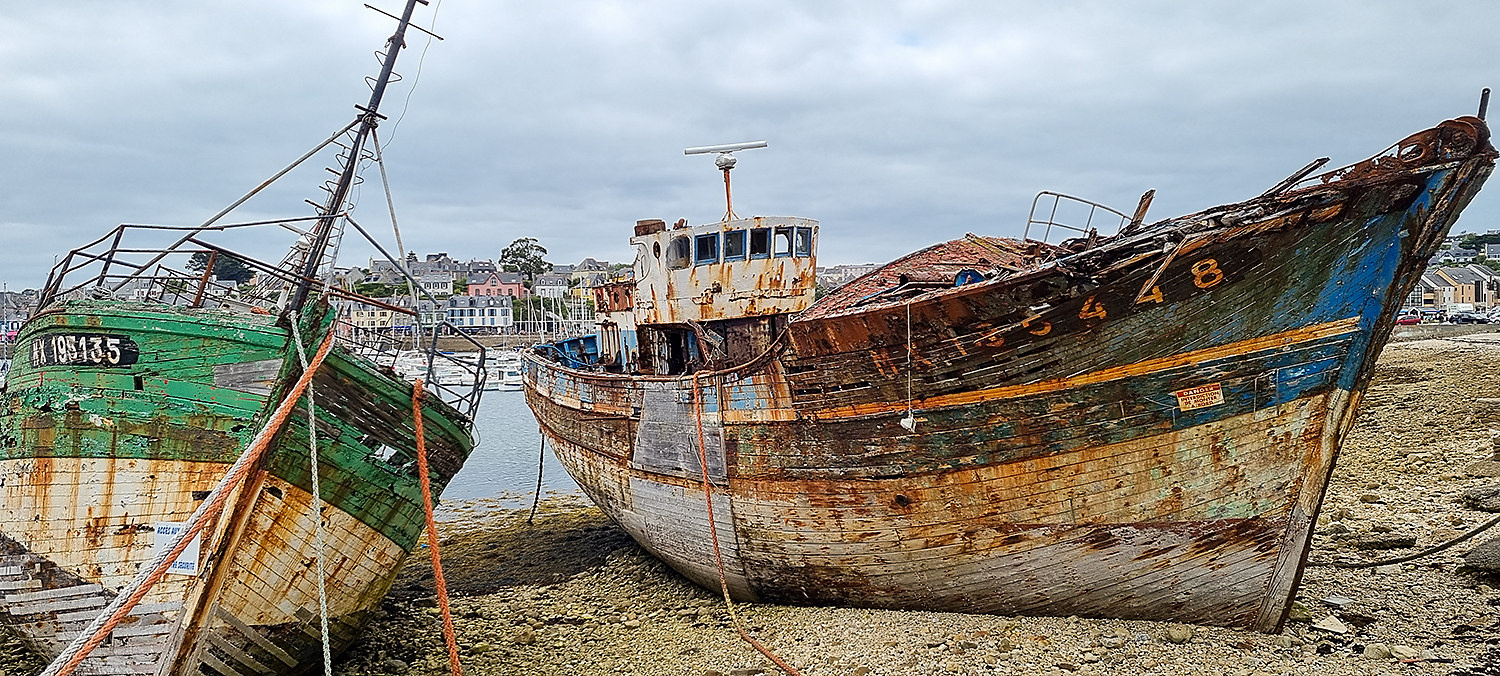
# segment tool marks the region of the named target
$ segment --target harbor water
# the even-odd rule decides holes
[[[537,486],[538,460],[542,455],[542,495],[581,493],[549,448],[542,454],[540,432],[535,418],[526,403],[525,394],[520,391],[486,391],[475,417],[476,447],[462,469],[451,481],[441,496],[445,501],[487,498],[500,500],[508,506],[528,506]]]

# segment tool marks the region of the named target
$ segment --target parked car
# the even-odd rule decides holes
[[[1449,320],[1455,324],[1487,324],[1491,322],[1488,317],[1484,315],[1472,312],[1459,312],[1450,315]]]
[[[1403,315],[1397,318],[1396,323],[1398,325],[1415,325],[1420,323],[1421,319],[1420,315],[1414,314],[1410,314],[1406,315]]]

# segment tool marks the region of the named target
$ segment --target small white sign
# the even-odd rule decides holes
[[[1180,410],[1186,411],[1210,407],[1224,403],[1222,387],[1220,382],[1177,391],[1173,393],[1177,399]]]
[[[200,532],[193,539],[168,569],[167,573],[197,576],[199,573],[199,555],[202,533]],[[159,522],[154,525],[155,531],[153,554],[169,548],[175,538],[186,530],[187,523],[165,522]]]

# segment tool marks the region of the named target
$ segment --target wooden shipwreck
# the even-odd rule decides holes
[[[642,545],[698,584],[718,588],[720,569],[734,598],[771,602],[992,613],[1156,619],[1279,631],[1296,590],[1325,487],[1397,310],[1452,224],[1492,170],[1496,155],[1481,117],[1461,117],[1410,136],[1373,159],[1314,176],[1323,159],[1251,200],[1146,225],[1146,198],[1133,217],[1088,205],[1094,225],[1057,244],[971,235],[911,253],[814,300],[816,222],[787,218],[732,219],[694,227],[645,220],[636,226],[634,279],[600,289],[598,335],[536,348],[525,363],[527,397],[554,452],[588,495]],[[1062,226],[1046,216],[1063,196],[1043,194],[1027,233]],[[1121,226],[1113,236],[1098,233],[1099,218],[1112,213]]]
[[[348,196],[360,166],[374,159],[378,107],[417,0],[408,0],[369,101],[353,121],[318,147],[338,151],[325,199],[312,217],[221,224],[227,209],[199,227],[122,226],[64,258],[47,282],[38,311],[22,327],[0,402],[0,622],[42,655],[58,657],[46,673],[252,676],[307,673],[347,646],[371,615],[424,528],[424,499],[416,465],[415,410],[421,410],[432,491],[440,492],[472,450],[471,418],[484,377],[479,365],[455,361],[446,368],[475,370],[464,389],[431,385],[422,398],[394,370],[396,340],[349,324],[346,311],[364,306],[411,314],[331,285],[340,235],[351,225]],[[205,239],[253,227],[296,233],[290,252],[279,264],[266,264]],[[139,585],[144,570],[178,542],[189,543],[159,583]],[[249,285],[215,278],[226,258],[256,274]],[[312,402],[296,396],[294,384],[304,380]],[[78,648],[94,632],[105,638],[92,648]],[[189,542],[182,533],[199,522],[203,530]],[[428,349],[428,373],[443,356]],[[231,468],[243,468],[243,481],[229,482]],[[145,594],[125,604],[124,589]],[[296,405],[284,425],[272,421]]]

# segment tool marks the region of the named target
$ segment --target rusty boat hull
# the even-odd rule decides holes
[[[56,657],[154,557],[164,529],[188,520],[258,431],[287,384],[300,372],[288,329],[269,315],[113,301],[63,301],[39,312],[20,330],[15,361],[6,380],[0,455],[0,621],[39,654]],[[322,659],[315,525],[322,518],[331,647],[335,655],[349,645],[376,609],[406,555],[415,549],[425,521],[413,453],[412,384],[338,345],[311,382],[316,403],[321,503],[313,504],[306,409],[300,406],[275,441],[262,467],[230,499],[229,508],[117,629],[77,669],[81,674],[299,674],[318,670]],[[429,393],[423,407],[434,492],[440,492],[473,448],[466,418]],[[332,329],[311,324],[306,336]]]
[[[1056,246],[972,235],[913,253],[848,284],[797,313],[728,319],[720,337],[760,336],[729,359],[704,340],[697,365],[673,374],[647,359],[622,370],[552,346],[527,356],[527,396],[555,453],[586,493],[642,545],[699,585],[718,589],[721,564],[731,594],[743,600],[986,613],[1154,619],[1279,631],[1295,593],[1326,484],[1398,308],[1453,223],[1494,167],[1495,153],[1483,120],[1455,119],[1404,140],[1382,156],[1298,183],[1294,179],[1252,200]],[[640,326],[635,345],[647,355],[655,344],[650,327]],[[706,481],[718,540],[711,540]]]

